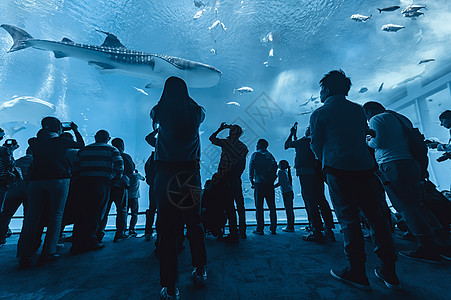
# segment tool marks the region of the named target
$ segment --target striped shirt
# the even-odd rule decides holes
[[[105,143],[93,143],[79,150],[77,154],[74,167],[77,174],[82,177],[103,177],[111,179],[121,177],[124,170],[124,165],[123,160],[118,149]]]

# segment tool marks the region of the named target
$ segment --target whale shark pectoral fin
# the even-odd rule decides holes
[[[55,58],[62,58],[67,57],[69,56],[64,53],[65,52],[58,51],[53,51],[55,56]]]
[[[66,43],[73,43],[75,42],[70,39],[65,37],[64,37],[61,42]]]
[[[106,63],[94,61],[89,61],[88,63],[89,65],[93,65],[99,68],[103,71],[109,70],[113,70],[117,68],[116,67],[112,65]]]
[[[164,82],[160,80],[161,81],[155,80],[153,80],[144,87],[148,89],[151,88],[162,88]]]
[[[96,29],[96,31],[106,34],[107,36],[101,46],[104,47],[118,48],[122,48],[126,49],[126,48],[119,40],[116,35],[113,34],[105,31],[99,30]]]

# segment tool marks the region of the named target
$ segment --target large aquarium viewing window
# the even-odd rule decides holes
[[[248,161],[242,177],[246,208],[255,208],[253,190],[249,181],[248,162],[259,138],[269,140],[269,150],[278,161],[287,160],[292,167],[295,207],[304,207],[299,182],[293,168],[295,151],[283,149],[293,123],[298,122],[298,137],[302,136],[314,110],[321,107],[319,81],[330,70],[341,69],[353,80],[348,99],[361,104],[374,100],[408,117],[426,138],[448,143],[450,131],[440,126],[439,115],[451,107],[451,1],[445,0],[413,2],[409,0],[382,1],[306,0],[267,1],[249,0],[228,1],[210,0],[195,1],[113,0],[104,1],[70,0],[0,0],[0,114],[0,127],[4,129],[6,138],[16,139],[20,147],[13,153],[16,159],[25,155],[29,138],[36,136],[44,116],[54,116],[65,122],[73,121],[77,124],[86,144],[94,143],[94,134],[101,129],[107,129],[113,138],[120,137],[125,141],[125,151],[131,155],[139,172],[144,174],[144,165],[152,150],[144,139],[153,129],[149,113],[160,99],[165,81],[169,76],[179,76],[187,82],[190,96],[205,109],[206,117],[200,128],[201,152],[201,175],[203,184],[217,171],[221,150],[209,141],[209,137],[223,122],[240,125],[244,132],[242,139],[249,149]],[[436,162],[441,153],[430,149],[429,173],[431,181],[441,190],[449,190],[451,182],[451,160]],[[142,181],[140,191],[140,212],[148,208],[148,186]],[[277,188],[276,207],[283,208],[281,193]],[[296,219],[305,222],[307,217],[303,210],[298,210]],[[425,6],[417,10],[401,12],[411,4]],[[396,4],[400,9],[382,10]],[[11,228],[20,229],[20,219]],[[284,221],[285,213],[281,210],[279,219]]]

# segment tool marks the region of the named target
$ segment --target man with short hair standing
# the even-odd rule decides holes
[[[260,235],[264,234],[264,215],[263,204],[265,198],[270,212],[270,230],[271,234],[276,234],[277,220],[275,201],[275,192],[274,183],[277,177],[276,173],[277,171],[277,163],[273,155],[267,150],[269,143],[264,138],[257,141],[256,149],[257,151],[252,154],[250,161],[250,181],[252,186],[255,190],[254,192],[256,211],[257,229],[252,233]]]
[[[375,245],[375,251],[382,262],[382,267],[375,270],[376,275],[390,288],[399,288],[400,283],[395,270],[395,263],[397,259],[388,222],[384,216],[382,205],[378,198],[378,179],[374,173],[376,164],[370,153],[366,143],[367,123],[363,107],[346,99],[351,83],[342,70],[335,70],[326,74],[320,82],[321,89],[320,96],[324,105],[313,112],[310,118],[311,136],[311,146],[313,151],[322,164],[322,168],[326,175],[326,181],[328,185],[332,202],[344,235],[345,253],[348,257],[350,267],[341,271],[331,270],[331,274],[334,278],[359,288],[369,290],[370,286],[365,269],[364,239],[360,225],[360,210],[364,215],[373,232],[373,241]]]
[[[74,224],[73,241],[72,243],[71,254],[76,254],[103,248],[105,246],[97,241],[97,232],[108,202],[112,182],[119,180],[123,173],[124,165],[119,151],[117,148],[107,144],[110,138],[109,133],[105,130],[99,130],[95,136],[95,143],[89,145],[79,150],[77,154],[74,166],[74,171],[79,177],[79,186],[82,188],[76,210],[76,218]]]

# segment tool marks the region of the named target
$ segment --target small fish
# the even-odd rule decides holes
[[[217,52],[213,47],[211,50],[210,48],[210,52],[212,55],[216,55],[217,53]]]
[[[193,18],[195,19],[199,19],[202,15],[205,10],[206,9],[202,10],[201,10],[196,13]]]
[[[424,5],[425,6],[419,5],[412,5],[414,4],[410,5],[404,8],[401,12],[403,14],[408,13],[415,12],[419,10],[425,8],[426,10],[426,6]]]
[[[434,59],[425,59],[421,60],[418,64],[418,65],[421,64],[431,62],[436,60]]]
[[[350,18],[355,21],[358,22],[366,22],[367,20],[372,18],[372,15],[368,16],[366,16],[359,14],[355,14],[350,17]]]
[[[147,96],[150,95],[148,93],[143,90],[136,87],[133,87],[134,89],[143,94]]]
[[[237,102],[232,101],[232,102],[225,103],[228,105],[239,106],[242,106]]]
[[[271,49],[268,56],[271,57],[275,56],[274,55],[274,51],[272,47]]]
[[[241,94],[245,93],[249,93],[253,92],[253,89],[250,87],[240,87],[242,88],[234,89],[233,93],[238,92]]]
[[[364,87],[362,87],[359,91],[359,93],[364,93],[368,91],[368,88]]]
[[[384,84],[385,83],[381,83],[381,84],[378,89],[378,92],[381,92],[383,88]]]
[[[380,14],[382,11],[389,12],[394,11],[399,9],[401,7],[399,6],[391,6],[389,7],[383,8],[381,9],[377,8],[377,9],[379,12]]]
[[[424,15],[424,13],[419,11],[413,11],[415,12],[411,12],[405,13],[403,15],[404,17],[413,18],[420,17],[418,16]]]
[[[223,24],[220,20],[216,20],[209,29],[210,31],[215,28],[218,27],[222,28],[225,31],[227,31],[227,29],[224,23]]]
[[[315,100],[319,98],[317,97],[313,97],[313,93],[310,98],[303,103],[298,106],[300,107],[304,106],[311,102],[315,101]]]
[[[387,25],[383,25],[381,28],[382,31],[391,32],[396,32],[406,27],[404,27],[404,26],[392,24],[385,24]]]

